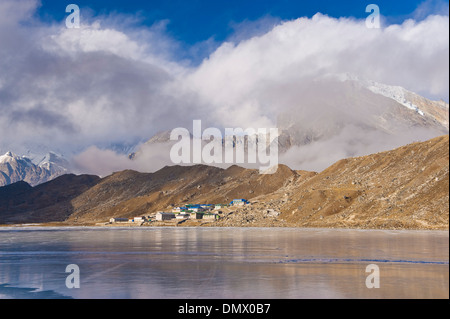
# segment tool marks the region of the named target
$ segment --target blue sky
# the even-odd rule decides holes
[[[81,9],[93,16],[115,14],[126,14],[140,17],[139,24],[150,26],[161,21],[167,21],[167,33],[179,42],[191,45],[211,39],[220,42],[224,41],[236,32],[236,27],[243,23],[253,22],[265,18],[265,20],[290,20],[301,17],[311,17],[318,12],[334,17],[352,17],[363,20],[368,15],[365,11],[366,6],[371,3],[377,4],[386,23],[400,23],[409,18],[421,19],[432,13],[442,13],[448,5],[448,1],[438,0],[418,0],[396,1],[379,0],[375,1],[348,0],[344,1],[317,0],[313,1],[285,0],[152,0],[148,1],[126,0],[98,0],[94,1],[80,0],[65,1],[57,0],[42,0],[42,5],[38,12],[41,19],[48,20],[62,21],[66,18],[65,6],[70,3],[76,3]]]

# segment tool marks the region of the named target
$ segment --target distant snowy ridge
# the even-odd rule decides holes
[[[376,94],[380,94],[384,96],[392,99],[423,116],[426,115],[418,106],[407,100],[405,96],[407,92],[407,90],[399,86],[391,86],[371,81],[370,85],[366,87]]]
[[[10,151],[0,156],[0,186],[8,185],[20,181],[24,181],[33,186],[46,182],[59,176],[64,174],[69,173],[69,163],[62,157],[54,153],[50,152],[45,156],[36,164],[29,158],[25,156],[19,156]]]
[[[418,104],[425,101],[426,104],[434,103],[434,107],[442,108],[448,112],[448,103],[441,101],[431,101],[416,94],[400,86],[383,84],[375,81],[364,79],[352,74],[346,73],[344,74],[330,75],[326,76],[330,78],[335,78],[343,82],[346,81],[351,81],[358,84],[376,94],[384,96],[391,99],[423,116],[427,115],[432,116],[435,114],[428,114],[427,110],[428,108]],[[448,128],[448,123],[445,119],[440,119],[441,124],[442,124]]]

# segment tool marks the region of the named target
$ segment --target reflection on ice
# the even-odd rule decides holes
[[[54,291],[48,290],[50,291],[39,291],[38,288],[26,288],[12,287],[7,284],[0,284],[0,298],[15,299],[72,299],[72,297],[62,295]]]
[[[117,228],[113,229],[93,228],[69,228],[10,227],[0,229],[0,298],[129,298],[361,298],[449,298],[449,259],[448,232],[423,231],[374,231],[317,229],[215,228]],[[366,289],[366,265],[374,263],[380,267],[381,285],[379,289]],[[68,289],[65,284],[68,274],[64,271],[69,264],[79,265],[81,288]]]

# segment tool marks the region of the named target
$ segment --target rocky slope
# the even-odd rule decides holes
[[[252,204],[244,207],[224,209],[220,221],[208,225],[221,226],[272,226],[317,227],[384,228],[393,229],[448,229],[449,209],[449,136],[445,135],[425,142],[407,145],[391,151],[341,160],[320,173],[293,170],[281,164],[276,173],[271,175],[260,175],[258,170],[246,169],[236,166],[225,169],[201,165],[166,167],[154,173],[141,173],[133,171],[118,172],[102,179],[97,177],[65,175],[47,183],[33,188],[23,182],[0,188],[0,223],[47,222],[64,220],[65,224],[82,225],[104,222],[113,217],[131,217],[151,214],[161,210],[168,210],[175,205],[191,203],[226,203],[235,198],[248,198]]]
[[[304,181],[295,181],[267,196],[254,198],[255,205],[239,209],[228,217],[219,222],[225,225],[236,226],[241,224],[254,225],[264,224],[264,216],[274,211],[281,212],[278,218],[285,226],[304,227],[385,228],[392,229],[448,229],[449,215],[449,136],[445,135],[426,142],[411,144],[391,151],[360,157],[341,160],[322,172]]]
[[[72,201],[74,212],[70,217],[69,221],[102,221],[107,220],[111,217],[131,217],[153,213],[160,210],[166,210],[177,205],[192,203],[227,203],[236,198],[247,198],[269,194],[284,186],[287,180],[297,177],[296,173],[285,166],[281,166],[275,174],[267,175],[260,175],[258,170],[251,170],[233,166],[225,170],[220,168],[201,165],[193,166],[178,166],[166,167],[155,173],[144,174],[133,171],[125,171],[117,173],[105,178],[99,183]]]
[[[395,150],[357,158],[341,160],[307,182],[300,188],[292,189],[291,200],[281,207],[285,219],[299,226],[318,226],[374,228],[448,228],[449,208],[449,137],[447,135],[425,142],[408,145]]]

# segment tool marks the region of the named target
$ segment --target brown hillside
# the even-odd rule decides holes
[[[289,181],[298,178],[298,173],[281,164],[276,173],[268,175],[261,175],[258,170],[246,169],[236,166],[232,166],[225,170],[220,168],[201,165],[193,166],[178,166],[166,167],[157,172],[147,174],[130,171],[116,173],[106,178],[71,202],[75,212],[69,217],[69,222],[87,222],[104,221],[112,217],[132,217],[142,215],[146,215],[178,205],[193,203],[202,203],[209,204],[230,202],[233,198],[252,198],[257,196],[269,194],[281,188]]]
[[[298,226],[379,228],[413,228],[448,229],[449,207],[449,136],[445,135],[426,142],[408,145],[395,150],[362,157],[341,160],[308,181],[293,191],[289,201],[281,209],[285,220]]]
[[[401,229],[448,229],[449,211],[449,136],[445,135],[426,142],[410,144],[394,150],[361,157],[341,160],[320,173],[293,170],[281,164],[275,174],[263,175],[258,171],[235,166],[224,169],[202,165],[166,167],[154,173],[141,173],[129,170],[115,173],[102,179],[94,176],[65,175],[52,181],[32,188],[26,183],[15,184],[0,188],[0,223],[17,223],[66,221],[66,224],[83,225],[106,221],[113,217],[132,217],[152,214],[160,210],[170,210],[174,205],[227,203],[235,198],[247,198],[253,203],[244,207],[225,209],[219,221],[211,224],[215,226],[272,226],[370,228]]]
[[[49,182],[33,187],[24,182],[20,182],[9,185],[0,188],[0,224],[13,223],[41,223],[51,221],[64,221],[74,212],[70,200],[81,194],[97,183],[101,179],[97,176],[85,175],[78,176],[71,174],[67,174],[59,177]]]

